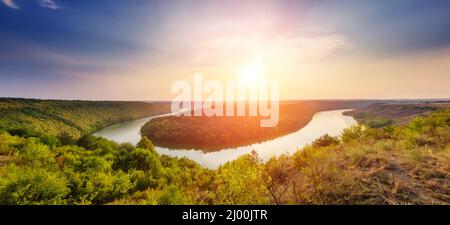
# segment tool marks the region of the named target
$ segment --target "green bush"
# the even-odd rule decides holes
[[[50,167],[54,166],[55,162],[55,153],[51,151],[47,145],[41,144],[37,138],[28,138],[19,148],[19,158],[20,162],[25,164],[39,166],[46,166]]]
[[[53,147],[58,146],[62,145],[61,144],[60,139],[59,141],[58,137],[53,136],[49,135],[43,135],[39,137],[39,138],[41,142],[42,143],[49,146]]]
[[[72,145],[76,143],[76,139],[73,136],[66,132],[62,132],[62,133],[58,135],[58,138],[61,144],[64,145]]]
[[[214,183],[216,190],[214,190],[214,203],[219,204],[268,204],[268,193],[262,182],[263,178],[263,168],[261,163],[255,155],[245,155],[220,167],[217,171]]]
[[[67,186],[67,181],[62,173],[55,172],[40,168],[30,167],[18,167],[14,165],[10,165],[0,170],[0,204],[14,205],[43,204],[63,204],[66,202],[65,197],[69,193],[69,189]]]
[[[130,180],[129,174],[120,171],[118,172],[102,172],[90,171],[81,174],[81,182],[76,181],[72,183],[79,186],[73,186],[78,193],[77,199],[87,200],[95,204],[99,204],[114,200],[114,199],[123,197],[128,194],[133,186]]]
[[[113,166],[116,169],[120,169],[124,171],[128,171],[133,169],[138,170],[142,170],[146,171],[154,177],[157,178],[161,176],[162,167],[159,159],[158,155],[150,150],[138,148],[134,148],[130,150],[124,149],[123,148],[117,156],[117,160]]]
[[[140,141],[138,142],[137,147],[144,149],[150,150],[154,151],[154,146],[152,142],[146,137],[144,137],[146,136],[142,137]]]
[[[179,190],[177,186],[174,185],[170,185],[163,189],[161,194],[158,200],[158,204],[163,205],[179,205],[188,204],[189,202],[188,197],[184,195],[184,193]]]
[[[157,186],[157,180],[155,180],[151,174],[146,174],[146,172],[139,170],[133,170],[135,171],[131,171],[130,178],[131,183],[133,184],[133,190],[134,192],[138,191],[142,191],[147,189],[150,188],[156,188]]]
[[[366,137],[367,133],[367,128],[362,125],[356,125],[349,128],[343,129],[345,130],[341,133],[340,137],[343,142],[349,142],[362,138]]]
[[[313,147],[327,147],[327,146],[339,144],[339,139],[335,137],[332,137],[327,134],[324,135],[314,141],[312,144]]]

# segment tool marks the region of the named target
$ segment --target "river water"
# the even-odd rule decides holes
[[[293,133],[268,141],[247,146],[230,149],[223,149],[218,151],[207,153],[197,150],[192,149],[174,150],[156,146],[157,153],[171,156],[186,157],[196,162],[205,167],[213,169],[227,162],[235,159],[244,154],[250,153],[254,149],[263,160],[267,160],[274,156],[278,156],[285,153],[293,153],[306,145],[311,143],[322,135],[327,134],[334,136],[339,135],[344,129],[352,126],[357,123],[353,117],[343,115],[343,112],[348,111],[348,110],[336,110],[319,112],[315,113],[311,121],[303,128]],[[159,115],[161,116],[148,117],[128,122],[117,124],[103,129],[94,133],[94,135],[102,137],[121,143],[128,142],[136,145],[140,139],[140,129],[145,123],[154,118],[167,115]]]

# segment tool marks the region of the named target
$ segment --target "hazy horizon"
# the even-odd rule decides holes
[[[373,100],[395,99],[450,99],[450,1],[438,0],[433,2],[420,0],[378,1],[358,1],[354,0],[334,1],[202,1],[123,1],[13,0],[0,0],[0,81],[0,97],[55,99],[152,101],[170,101],[174,96],[170,91],[172,83],[179,80],[191,81],[195,73],[204,73],[205,79],[223,81],[241,79],[240,71],[249,71],[255,75],[274,81],[280,81],[280,100],[366,99]]]
[[[300,99],[301,98],[295,99],[280,99],[280,102],[297,101],[450,101],[450,97],[446,98],[401,98],[403,99],[397,98],[334,98]],[[124,102],[128,101],[133,102],[133,101],[138,102],[170,102],[174,99],[131,99],[126,100],[116,99],[97,99],[93,98],[89,99],[88,98],[84,99],[80,98],[42,98],[24,97],[4,96],[0,96],[0,99],[18,99],[41,100],[53,100],[76,101],[124,101]],[[257,101],[259,100],[254,100]],[[207,101],[202,101],[205,102]]]

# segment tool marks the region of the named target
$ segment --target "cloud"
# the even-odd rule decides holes
[[[55,10],[60,8],[55,2],[54,0],[38,0],[39,5],[42,7],[50,9]],[[20,9],[18,5],[14,3],[14,0],[1,0],[5,5],[13,9]]]
[[[252,61],[258,58],[266,63],[274,65],[285,66],[296,65],[300,62],[322,61],[333,55],[340,52],[339,51],[353,48],[352,42],[345,36],[338,34],[325,34],[310,36],[291,36],[282,34],[256,35],[239,35],[230,35],[210,37],[206,37],[202,39],[196,38],[195,40],[185,41],[183,43],[188,49],[184,52],[189,52],[189,56],[184,58],[192,59],[194,64],[207,65],[234,65]]]
[[[19,7],[12,1],[14,0],[2,0],[3,3],[7,6],[14,9],[19,9]]]
[[[55,10],[60,8],[60,7],[56,5],[56,3],[52,0],[39,0],[39,3],[41,7],[43,7]]]

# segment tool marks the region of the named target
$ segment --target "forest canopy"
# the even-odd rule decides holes
[[[51,136],[60,136],[67,139],[74,138],[78,138],[84,134],[90,133],[104,127],[121,122],[136,119],[147,116],[159,115],[170,111],[170,104],[163,102],[148,103],[142,102],[99,101],[81,101],[22,99],[0,98],[0,130],[5,130],[12,134],[16,134],[20,136],[39,136],[51,138]]]
[[[305,126],[312,120],[314,113],[321,111],[339,109],[348,109],[365,105],[371,101],[293,101],[291,102],[281,102],[279,110],[279,122],[277,126],[273,127],[260,127],[260,121],[265,118],[261,116],[169,116],[153,119],[145,124],[141,129],[141,134],[153,141],[155,145],[178,149],[199,149],[206,152],[215,151],[226,148],[232,148],[269,140],[297,131]]]

